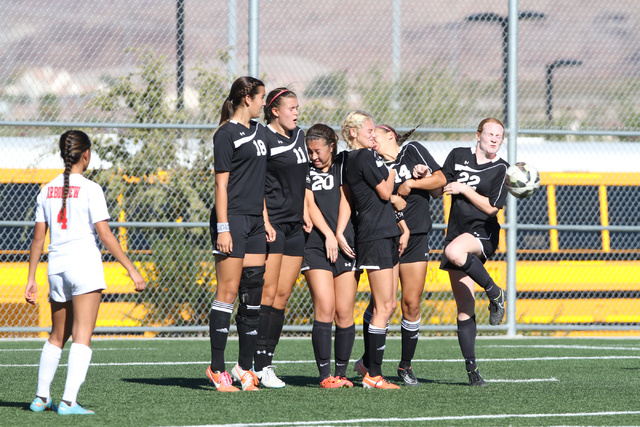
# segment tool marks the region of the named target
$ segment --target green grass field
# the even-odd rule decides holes
[[[36,390],[37,368],[43,340],[0,340],[0,425],[22,425],[163,426],[212,425],[313,426],[317,425],[366,426],[475,426],[640,425],[640,339],[488,338],[478,340],[477,349],[480,369],[488,383],[486,388],[472,388],[465,384],[467,379],[456,338],[424,338],[420,340],[413,369],[421,380],[421,386],[393,391],[363,389],[358,378],[353,375],[354,389],[319,390],[311,340],[307,339],[282,339],[276,357],[277,373],[288,385],[284,389],[220,394],[209,384],[204,376],[209,357],[209,340],[172,340],[162,339],[94,340],[92,365],[79,395],[80,404],[95,411],[97,415],[62,417],[54,413],[31,413],[28,408]],[[400,381],[395,373],[400,350],[400,339],[388,339],[383,371],[391,381]],[[52,387],[52,395],[57,403],[63,394],[68,344]],[[237,355],[237,340],[230,340],[227,352],[229,362]],[[363,341],[358,337],[353,357],[359,357]]]

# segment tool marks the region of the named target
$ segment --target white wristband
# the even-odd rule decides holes
[[[217,223],[217,233],[229,232],[230,230],[229,223],[227,222],[223,223]]]

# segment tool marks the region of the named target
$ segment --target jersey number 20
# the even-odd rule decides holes
[[[331,190],[334,186],[334,179],[332,175],[327,175],[326,177],[318,176],[314,176],[313,178],[312,191]]]

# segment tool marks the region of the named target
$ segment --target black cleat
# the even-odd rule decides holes
[[[467,371],[469,378],[469,385],[472,386],[476,386],[483,387],[487,386],[486,382],[485,381],[480,374],[478,368],[475,369],[475,370],[471,372]]]
[[[418,380],[414,374],[411,367],[410,367],[406,369],[399,367],[398,368],[397,372],[399,376],[403,381],[405,386],[416,386],[420,385]]]
[[[497,325],[501,323],[504,317],[505,313],[505,295],[504,291],[500,288],[500,294],[497,298],[489,300],[490,320],[489,318],[490,325]]]

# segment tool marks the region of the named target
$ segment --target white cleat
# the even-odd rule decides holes
[[[278,378],[273,370],[274,366],[265,366],[262,371],[254,372],[260,381],[263,386],[267,388],[279,389],[285,387],[285,382]]]

